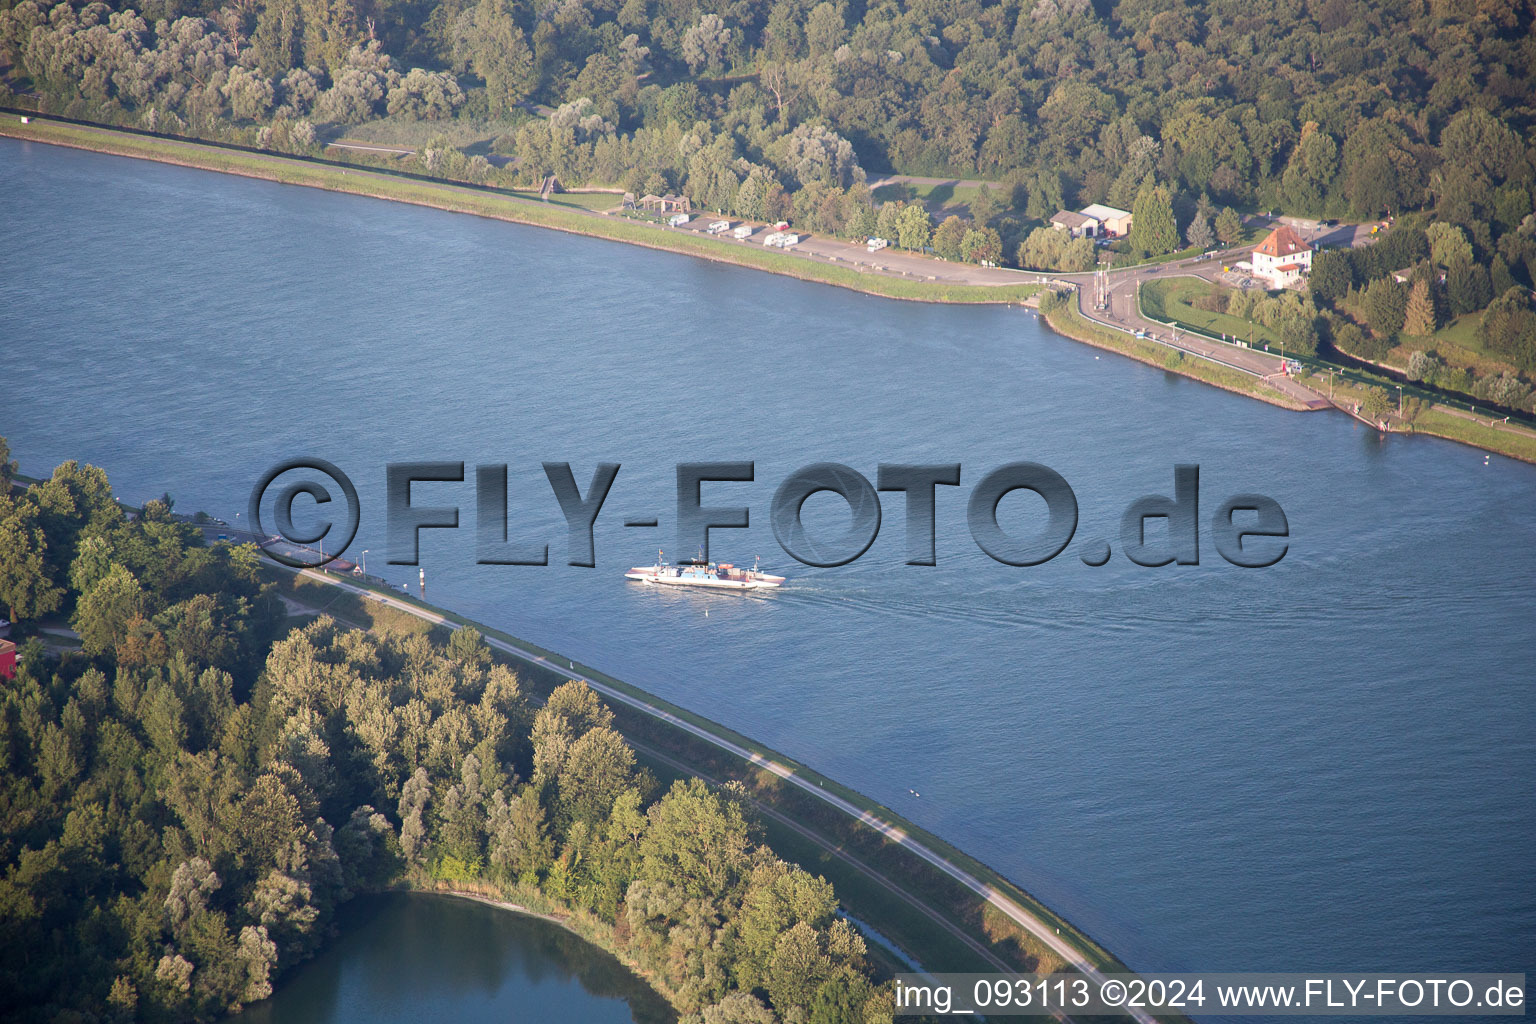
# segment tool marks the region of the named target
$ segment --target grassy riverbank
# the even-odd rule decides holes
[[[1527,462],[1536,464],[1536,436],[1487,423],[1479,419],[1463,417],[1433,406],[1419,413],[1411,423],[1412,433],[1425,434],[1470,445]]]
[[[1083,316],[1073,299],[1045,314],[1046,321],[1055,331],[1080,342],[1112,351],[1160,368],[1288,409],[1299,410],[1305,407],[1252,375],[1121,332],[1108,329],[1093,323]]]
[[[1427,435],[1467,445],[1536,465],[1536,434],[1518,426],[1507,425],[1498,420],[1433,405],[1410,402],[1406,420],[1394,414],[1388,418],[1392,433]],[[1392,395],[1396,392],[1387,385],[1368,385],[1340,376],[1331,382],[1333,401],[1347,408],[1364,401],[1369,387],[1376,386]],[[1313,372],[1308,375],[1310,383],[1326,395],[1331,384],[1326,373]]]
[[[823,262],[789,252],[667,228],[639,220],[602,215],[566,205],[521,198],[502,191],[438,181],[421,180],[359,166],[295,159],[274,153],[258,153],[202,142],[173,140],[102,127],[89,127],[35,118],[24,126],[16,115],[0,114],[0,136],[65,146],[401,202],[586,235],[683,254],[895,299],[951,303],[1020,303],[1042,290],[1037,284],[991,286],[956,284],[888,276]]]

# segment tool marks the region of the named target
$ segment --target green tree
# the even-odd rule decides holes
[[[905,206],[899,213],[897,219],[897,243],[901,248],[913,251],[920,251],[926,248],[930,242],[931,219],[926,209],[919,202]]]
[[[805,33],[808,46],[812,54],[821,57],[830,57],[846,36],[846,25],[843,14],[837,5],[829,2],[822,2],[812,8],[807,19]]]
[[[717,901],[740,885],[750,865],[750,844],[747,824],[738,805],[709,790],[700,779],[675,782],[669,792],[649,808],[647,829],[640,845],[642,878],[675,886],[690,898]]]
[[[1425,232],[1430,248],[1430,257],[1435,264],[1447,268],[1458,262],[1472,263],[1473,257],[1473,249],[1461,227],[1443,222],[1436,222],[1429,225]]]
[[[0,495],[9,496],[18,466],[17,462],[10,458],[10,450],[5,438],[0,436]]]
[[[133,620],[144,615],[148,604],[148,598],[139,582],[127,568],[115,563],[107,574],[80,598],[73,620],[74,627],[80,635],[83,649],[89,654],[98,655],[112,650],[126,637]]]
[[[1068,243],[1063,251],[1058,265],[1061,270],[1069,272],[1083,272],[1092,270],[1098,266],[1098,250],[1091,238],[1078,238]]]
[[[792,926],[779,937],[768,963],[767,990],[773,1005],[779,1013],[805,1012],[819,987],[833,974],[833,964],[823,948],[822,938],[814,928],[802,921]]]
[[[1458,315],[1474,312],[1486,306],[1492,298],[1489,276],[1486,269],[1469,258],[1458,257],[1448,266],[1446,280],[1446,291],[1453,314]]]
[[[1443,366],[1435,356],[1419,349],[1410,354],[1406,373],[1411,380],[1435,383],[1439,373]]]
[[[617,797],[633,784],[635,766],[634,755],[620,735],[609,727],[590,729],[573,743],[558,776],[559,799],[563,816],[568,820],[597,826],[606,821]]]
[[[538,873],[548,867],[553,857],[553,844],[548,834],[545,812],[535,788],[530,786],[517,793],[508,801],[499,789],[491,798],[487,822],[489,861],[494,871],[504,880],[536,879]]]
[[[1434,305],[1430,296],[1428,281],[1421,278],[1414,282],[1408,298],[1405,314],[1404,332],[1409,335],[1423,337],[1433,334],[1436,328]]]
[[[1064,200],[1064,187],[1061,172],[1051,167],[1039,171],[1027,180],[1026,193],[1025,215],[1031,219],[1044,221],[1063,208]]]
[[[1154,185],[1150,180],[1144,183],[1137,196],[1133,209],[1133,218],[1129,241],[1132,249],[1142,256],[1159,255],[1175,251],[1178,247],[1178,234],[1170,196],[1165,188]]]
[[[1319,303],[1332,304],[1345,297],[1354,283],[1350,259],[1347,253],[1335,251],[1324,251],[1316,254],[1308,280],[1310,293]]]
[[[57,610],[65,597],[65,590],[55,582],[49,563],[47,539],[40,523],[38,509],[24,497],[19,501],[4,493],[0,493],[0,605],[5,606],[11,622],[37,618]]]
[[[1311,317],[1295,312],[1281,320],[1279,332],[1282,341],[1284,352],[1288,355],[1315,355],[1317,350],[1317,334]]]
[[[1393,409],[1392,401],[1384,389],[1377,387],[1372,387],[1367,389],[1361,403],[1361,413],[1365,418],[1374,423],[1385,419]]]
[[[487,95],[493,113],[508,113],[529,94],[536,82],[534,56],[523,30],[516,22],[513,9],[508,0],[481,0],[471,15],[472,29],[459,52],[469,65],[486,83]]]
[[[721,70],[726,50],[730,43],[731,33],[720,16],[711,12],[702,15],[699,21],[686,31],[682,39],[681,54],[694,74],[706,69],[712,73],[717,73]]]
[[[1004,208],[1003,204],[986,184],[982,184],[969,204],[970,214],[975,224],[980,227],[986,227]]]
[[[1230,207],[1224,207],[1217,216],[1215,222],[1215,230],[1217,236],[1223,244],[1230,247],[1236,245],[1242,238],[1242,228],[1241,217]]]
[[[302,16],[298,0],[273,0],[262,7],[257,16],[256,27],[251,40],[255,53],[257,65],[263,74],[271,78],[278,78],[297,66],[301,58]]]
[[[977,263],[996,263],[1001,260],[1002,250],[1002,241],[998,232],[992,228],[972,228],[967,230],[961,244],[961,257],[968,262]]]
[[[1055,269],[1059,268],[1068,244],[1067,232],[1051,227],[1040,227],[1031,232],[1020,246],[1018,251],[1017,260],[1021,267],[1039,269]]]
[[[754,995],[747,992],[733,992],[718,1002],[704,1008],[701,1014],[703,1024],[778,1024],[779,1018]]]
[[[961,248],[967,228],[966,223],[957,216],[951,214],[938,227],[933,234],[932,243],[935,253],[944,259],[953,261],[961,259]]]
[[[41,524],[47,536],[50,567],[61,579],[73,560],[81,536],[100,535],[110,531],[123,522],[122,513],[114,498],[105,473],[99,468],[70,460],[59,465],[50,478],[29,488],[28,494],[39,510]]]
[[[1501,296],[1511,288],[1516,287],[1516,282],[1507,263],[1502,255],[1495,255],[1489,269],[1491,292],[1493,296]],[[0,475],[4,474],[3,453],[0,453]]]
[[[899,242],[900,215],[905,205],[896,202],[888,202],[883,204],[878,208],[876,216],[876,234],[890,242]]]
[[[1517,287],[1508,290],[1490,304],[1480,319],[1477,337],[1491,350],[1512,361],[1521,369],[1527,372],[1536,371],[1536,307],[1526,290]]]
[[[307,66],[324,68],[335,76],[346,64],[349,51],[357,40],[357,11],[351,0],[300,0],[301,14],[303,59]]]
[[[1334,139],[1315,122],[1309,121],[1303,125],[1300,137],[1282,176],[1281,190],[1287,209],[1297,213],[1317,214],[1322,212],[1328,199],[1337,170],[1338,146]]]
[[[1204,250],[1210,248],[1214,242],[1216,237],[1211,227],[1210,221],[1204,217],[1197,215],[1190,223],[1186,231],[1186,239],[1191,246]]]
[[[1364,305],[1367,321],[1373,333],[1380,337],[1389,338],[1403,329],[1407,307],[1407,289],[1388,276],[1372,281],[1364,294]]]

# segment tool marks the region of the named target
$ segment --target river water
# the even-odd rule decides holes
[[[273,997],[244,1011],[241,1024],[411,1024],[424,1020],[459,1024],[533,1024],[561,1020],[601,1024],[672,1024],[677,1016],[653,990],[610,955],[552,923],[460,899],[426,894],[393,893],[356,898],[338,913],[339,938],[283,980]]]
[[[417,588],[417,568],[385,566],[384,464],[408,459],[510,464],[511,537],[550,544],[549,567],[475,566],[473,482],[417,485],[415,503],[461,505],[463,528],[422,532],[428,598],[644,687],[765,742],[882,801],[1014,878],[1139,969],[1522,970],[1536,968],[1536,704],[1532,692],[1536,468],[1432,438],[1381,438],[1340,415],[1288,413],[1061,339],[1022,309],[942,307],[889,301],[647,250],[401,205],[0,140],[0,217],[9,244],[0,286],[0,430],[30,473],[74,456],[106,467],[125,500],[172,492],[179,508],[235,517],[260,472],[285,457],[318,455],[357,481],[369,568]],[[800,465],[842,461],[873,479],[879,462],[962,462],[962,487],[939,489],[937,567],[907,567],[902,496],[886,494],[884,528],[866,556],[840,569],[796,565],[776,546],[767,515],[774,488]],[[1293,534],[1288,555],[1268,570],[1235,569],[1202,536],[1201,565],[1139,568],[1119,553],[1119,513],[1137,496],[1171,491],[1175,462],[1200,464],[1202,517],[1233,492],[1262,491],[1283,505]],[[1074,547],[1047,565],[1013,569],[982,555],[964,525],[969,489],[990,469],[1021,458],[1047,464],[1069,480],[1082,510],[1077,540],[1107,539],[1117,548],[1108,566],[1088,568]],[[658,591],[622,580],[621,569],[673,550],[676,462],[754,459],[756,482],[705,485],[705,504],[751,506],[751,530],[714,532],[713,557],[765,563],[793,580],[764,598]],[[596,528],[597,569],[569,568],[564,522],[539,466],[569,460],[583,491],[598,461],[623,464]],[[1003,525],[1022,534],[1039,527],[1039,509],[1017,493],[999,507]],[[847,514],[825,493],[805,506],[812,529],[834,532]],[[624,518],[655,515],[659,528],[624,528]]]

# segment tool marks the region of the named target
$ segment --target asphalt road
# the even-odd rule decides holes
[[[1137,300],[1138,289],[1146,282],[1173,277],[1190,277],[1212,281],[1223,268],[1252,251],[1246,246],[1221,252],[1208,259],[1200,257],[1168,263],[1147,265],[1108,272],[1104,278],[1109,302],[1107,310],[1097,308],[1095,273],[1057,274],[1053,278],[1072,283],[1077,287],[1079,310],[1087,318],[1107,327],[1128,332],[1144,330],[1152,340],[1262,378],[1279,392],[1311,409],[1331,408],[1328,401],[1284,374],[1280,355],[1207,339],[1201,336],[1179,331],[1140,315]]]

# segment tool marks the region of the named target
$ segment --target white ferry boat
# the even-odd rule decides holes
[[[748,590],[780,587],[786,581],[785,577],[765,573],[759,570],[759,560],[755,560],[752,569],[740,568],[731,563],[718,563],[699,561],[686,561],[676,565],[667,564],[659,550],[657,563],[653,566],[631,568],[625,575],[627,579],[639,581],[650,585],[702,587],[723,590]]]

